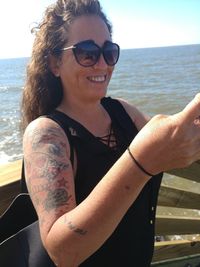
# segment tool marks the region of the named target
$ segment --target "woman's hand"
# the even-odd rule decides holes
[[[200,158],[200,118],[199,120],[200,112],[200,94],[197,94],[196,96],[181,112],[171,116],[161,115],[157,115],[151,119],[139,133],[131,144],[130,148],[132,153],[139,163],[149,172],[154,174],[172,169],[185,167],[189,165]]]

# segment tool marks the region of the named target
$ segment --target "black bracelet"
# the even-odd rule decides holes
[[[149,176],[153,176],[154,175],[146,171],[134,157],[130,150],[129,146],[127,149],[127,150],[130,156],[134,162],[139,168],[141,170],[146,174]]]

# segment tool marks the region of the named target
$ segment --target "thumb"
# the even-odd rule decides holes
[[[196,118],[200,116],[200,93],[198,93],[189,104],[185,107],[181,113],[182,113],[183,117],[184,120],[190,122],[190,123],[194,121]]]

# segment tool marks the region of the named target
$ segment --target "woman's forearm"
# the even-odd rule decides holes
[[[74,209],[68,212],[62,216],[56,221],[45,239],[45,243],[47,248],[55,262],[61,267],[77,266],[99,248],[111,234],[115,229],[130,206],[134,201],[150,177],[141,172],[136,165],[134,165],[127,151],[123,155],[103,178],[86,199]]]

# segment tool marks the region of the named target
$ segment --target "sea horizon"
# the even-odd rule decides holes
[[[200,45],[199,43],[193,43],[191,44],[175,44],[171,45],[155,46],[141,47],[125,48],[121,48],[120,46],[120,50],[122,51],[127,50],[135,50],[146,49],[163,48],[177,47],[190,46],[196,46]],[[8,57],[2,58],[1,56],[0,60],[5,60],[18,59],[22,59],[29,58],[32,56],[30,55],[23,55],[21,56]]]

